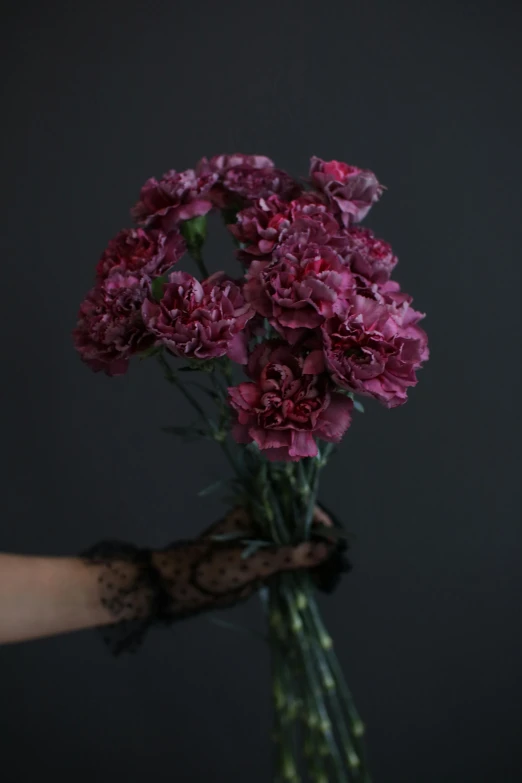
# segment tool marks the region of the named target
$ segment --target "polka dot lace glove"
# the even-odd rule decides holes
[[[206,611],[226,608],[246,599],[273,575],[283,571],[305,568],[310,569],[319,587],[326,589],[331,581],[328,571],[337,556],[338,546],[331,541],[316,539],[293,546],[278,546],[255,541],[250,521],[245,510],[238,507],[196,539],[179,541],[159,551],[152,551],[115,541],[100,542],[82,555],[85,561],[101,567],[99,576],[100,600],[114,617],[114,623],[102,629],[106,641],[114,654],[136,650],[150,626],[165,624]],[[329,526],[333,523],[324,511],[316,509],[314,524]]]

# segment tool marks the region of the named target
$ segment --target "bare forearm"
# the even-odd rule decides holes
[[[98,585],[99,567],[86,564],[79,558],[59,557],[41,557],[0,554],[0,644],[20,641],[108,624],[114,619],[100,603]]]

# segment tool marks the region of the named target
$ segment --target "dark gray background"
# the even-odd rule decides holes
[[[1,226],[3,403],[1,407],[4,458],[0,549],[28,553],[71,554],[103,537],[114,536],[154,546],[196,531],[223,509],[214,498],[197,499],[197,491],[226,471],[216,450],[202,446],[183,447],[158,431],[161,424],[183,421],[187,410],[163,384],[155,367],[142,363],[121,380],[94,375],[76,358],[70,336],[79,303],[91,283],[95,262],[110,236],[129,223],[128,210],[147,176],[191,165],[202,155],[236,151],[265,153],[296,174],[305,173],[311,153],[373,168],[389,189],[367,222],[393,243],[401,259],[396,275],[427,315],[432,357],[406,407],[390,412],[372,404],[356,420],[323,483],[323,496],[356,534],[354,571],[324,607],[369,734],[369,750],[375,783],[517,783],[522,780],[520,634],[519,413],[520,154],[521,10],[516,2],[204,2],[171,2],[9,3],[2,16],[2,199]],[[0,649],[0,778],[3,783],[32,783],[40,773],[57,783],[155,780],[265,782],[270,779],[268,655],[260,644],[216,627],[204,617],[153,635],[137,657],[114,661],[91,632]],[[228,246],[221,235],[210,258],[214,269],[230,264]],[[240,621],[260,623],[256,601],[234,611]]]

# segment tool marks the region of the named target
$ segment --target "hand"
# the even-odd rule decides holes
[[[246,599],[266,581],[276,573],[314,567],[327,560],[333,545],[327,542],[311,541],[292,546],[263,546],[248,556],[248,540],[255,538],[253,527],[245,509],[237,508],[206,530],[198,539],[182,542],[153,555],[153,563],[159,572],[172,600],[171,612],[175,615],[193,614],[207,609],[222,608]],[[328,515],[316,507],[313,524],[329,527],[332,523]],[[237,533],[236,539],[226,538]]]
[[[279,572],[316,567],[326,561],[333,548],[333,543],[326,541],[308,541],[295,546],[263,546],[249,556],[245,556],[248,543],[254,536],[253,526],[245,510],[238,507],[195,539],[179,541],[160,551],[152,552],[150,559],[131,547],[127,549],[117,544],[92,558],[92,562],[101,565],[99,580],[102,604],[113,618],[113,623],[124,621],[136,621],[142,624],[179,619],[208,610],[227,607],[246,599],[268,579]],[[331,527],[332,522],[326,513],[316,508],[313,523]]]

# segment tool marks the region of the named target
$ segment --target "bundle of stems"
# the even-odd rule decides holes
[[[314,783],[369,783],[370,779],[366,768],[363,744],[364,727],[356,709],[334,649],[333,642],[323,623],[312,578],[307,571],[279,574],[260,592],[268,621],[268,636],[272,659],[275,761],[274,783],[298,783],[305,780]],[[254,445],[239,446],[229,438],[230,427],[227,388],[231,381],[230,363],[225,359],[182,369],[204,374],[210,381],[205,385],[184,373],[174,370],[164,352],[158,351],[157,357],[167,380],[179,390],[195,411],[198,420],[188,428],[173,427],[165,428],[179,435],[211,438],[220,445],[233,471],[233,478],[227,482],[217,482],[212,489],[227,483],[233,494],[231,501],[246,506],[255,524],[258,537],[246,545],[245,558],[264,545],[297,544],[310,538],[321,473],[332,450],[332,444],[318,444],[318,456],[291,463],[268,462]],[[213,415],[209,414],[196,395],[198,389],[214,400]]]

